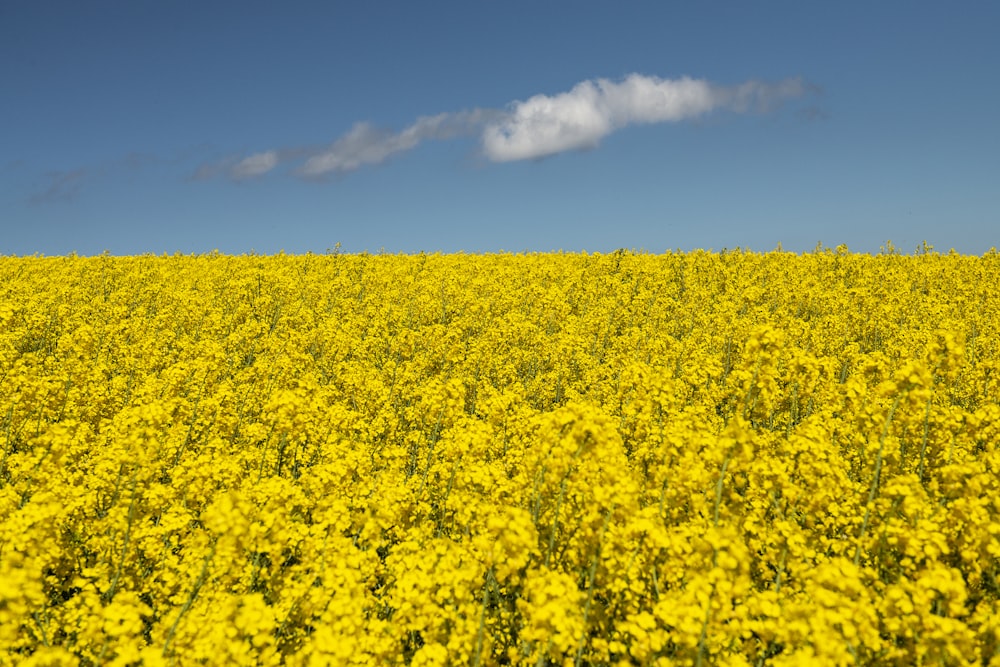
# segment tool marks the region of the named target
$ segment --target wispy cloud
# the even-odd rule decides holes
[[[183,153],[172,157],[165,158],[149,153],[131,152],[103,162],[70,169],[52,170],[40,174],[33,191],[26,200],[29,204],[36,205],[74,201],[85,195],[85,190],[108,178],[124,175],[134,176],[148,169],[163,165],[175,165],[190,159],[189,155]],[[32,169],[30,163],[25,160],[19,160],[11,164],[22,170]]]
[[[239,180],[260,176],[267,173],[275,168],[279,162],[278,152],[273,150],[263,152],[251,155],[241,160],[231,167],[231,174],[234,179]]]
[[[418,123],[398,133],[380,129],[367,122],[356,123],[349,132],[338,139],[327,149],[307,159],[299,171],[303,176],[314,177],[333,172],[345,172],[352,171],[364,165],[379,164],[395,154],[413,149],[421,142],[422,138],[417,128]]]
[[[700,78],[664,79],[632,73],[620,81],[601,79],[582,81],[566,92],[553,95],[538,95],[509,104],[505,110],[477,109],[421,117],[399,132],[379,128],[368,122],[357,122],[350,130],[323,149],[286,148],[269,150],[242,157],[236,156],[199,167],[192,178],[202,180],[222,175],[237,181],[266,175],[284,161],[303,160],[294,173],[311,180],[331,174],[341,174],[384,162],[427,141],[477,135],[484,158],[496,162],[536,159],[567,151],[594,148],[606,136],[629,125],[678,122],[721,110],[739,113],[772,111],[786,100],[802,96],[814,90],[797,77],[774,83],[750,81],[734,86],[717,85]]]
[[[380,129],[366,122],[356,123],[348,133],[335,141],[330,147],[306,160],[299,172],[303,176],[314,177],[333,172],[340,173],[352,171],[362,166],[380,164],[395,154],[414,149],[421,143],[428,140],[444,140],[477,133],[484,123],[497,117],[498,112],[491,110],[475,109],[472,110],[421,117],[415,122],[398,133]]]
[[[68,171],[53,171],[45,174],[45,184],[37,191],[28,198],[29,203],[36,205],[54,202],[69,202],[75,199],[80,192],[88,175],[88,171],[85,167]]]
[[[230,156],[201,164],[187,179],[191,181],[206,181],[221,177],[234,181],[243,181],[258,178],[267,174],[279,167],[282,163],[304,159],[317,154],[318,148],[290,147],[264,151],[244,156]]]

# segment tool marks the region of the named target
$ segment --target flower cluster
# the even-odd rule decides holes
[[[1000,664],[1000,261],[1000,255],[854,255],[844,247],[807,254],[734,252],[486,255],[401,255],[0,257],[0,665],[350,664],[475,665],[867,664]]]

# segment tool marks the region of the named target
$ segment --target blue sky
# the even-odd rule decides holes
[[[874,253],[888,240],[908,253],[925,240],[940,249],[979,254],[1000,243],[1000,2],[477,2],[278,2],[4,0],[0,10],[0,254],[251,252],[324,252],[339,242],[346,252],[609,251],[621,247],[650,251],[732,248],[810,250],[819,242]]]

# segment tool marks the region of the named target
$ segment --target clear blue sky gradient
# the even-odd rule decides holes
[[[941,249],[981,255],[1000,241],[1000,2],[469,2],[283,2],[3,0],[0,4],[0,254],[251,252],[323,252],[340,242],[345,252],[609,251],[621,247],[650,251],[732,248],[810,250],[819,242],[874,253],[889,239],[906,253],[925,240]],[[481,109],[508,114],[534,95],[554,96],[590,79],[620,82],[631,73],[671,80],[686,76],[727,87],[750,81],[779,82],[801,76],[804,91],[766,109],[722,108],[681,121],[626,125],[581,150],[504,163],[490,158],[476,130],[421,143],[378,162],[313,178],[302,177],[303,160],[325,151],[361,121],[397,134],[424,116]],[[232,179],[233,163],[266,150],[282,157],[276,168],[255,178]]]

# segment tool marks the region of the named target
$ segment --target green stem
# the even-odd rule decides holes
[[[600,558],[602,540],[610,520],[611,514],[611,509],[606,511],[605,516],[588,572],[587,589],[587,598],[585,604],[583,618],[583,629],[580,637],[574,662],[574,667],[579,667],[585,643],[586,634],[586,630],[593,598],[594,584],[597,568]]]
[[[207,578],[210,565],[215,553],[217,542],[213,541],[210,551],[204,560],[201,570],[192,590],[167,634],[162,654],[165,658],[170,655],[170,646],[174,638],[180,622],[192,606]]]
[[[699,639],[698,650],[695,662],[695,667],[701,667],[703,664],[706,650],[707,632],[707,628],[710,621],[711,613],[711,601],[714,596],[714,584],[712,594],[710,595]]]
[[[726,459],[724,460],[716,487],[716,492],[714,508],[713,521],[714,525],[718,527],[719,517],[719,513],[723,488],[724,484],[724,480],[731,458],[727,455]]]
[[[779,593],[781,588],[782,578],[785,569],[788,550],[787,544],[782,550],[779,568],[775,580],[774,592]]]
[[[546,644],[545,650],[541,652],[536,663],[536,667],[543,667],[547,663],[548,659],[548,654],[552,644],[552,639],[550,638]]]
[[[110,603],[116,594],[125,559],[129,545],[135,510],[136,492],[136,482],[135,471],[133,471],[131,482],[131,495],[128,513],[126,529],[121,554],[118,560],[115,573],[110,587],[107,592],[105,602]]]
[[[932,400],[928,399],[925,409],[925,415],[923,427],[922,445],[921,446],[918,470],[918,477],[921,483],[923,482],[925,455],[928,440],[929,426],[929,414]]]
[[[886,439],[891,421],[902,397],[900,394],[895,399],[888,413],[879,442],[879,447],[877,452],[874,471],[871,485],[866,503],[866,507],[862,525],[859,533],[854,562],[856,567],[860,562],[860,558],[863,541],[866,534],[870,517],[872,504],[877,494],[879,485],[885,439]]]
[[[568,479],[568,474],[561,482],[559,495],[554,512],[552,525],[549,538],[549,542],[544,564],[547,568],[549,566],[551,554],[553,550],[558,524],[559,516],[564,498]]]
[[[482,600],[479,622],[479,626],[477,631],[476,648],[473,665],[477,667],[481,664],[481,657],[483,645],[486,612],[489,601],[489,597],[490,579],[493,575],[493,570],[491,566],[487,572],[483,587]]]

